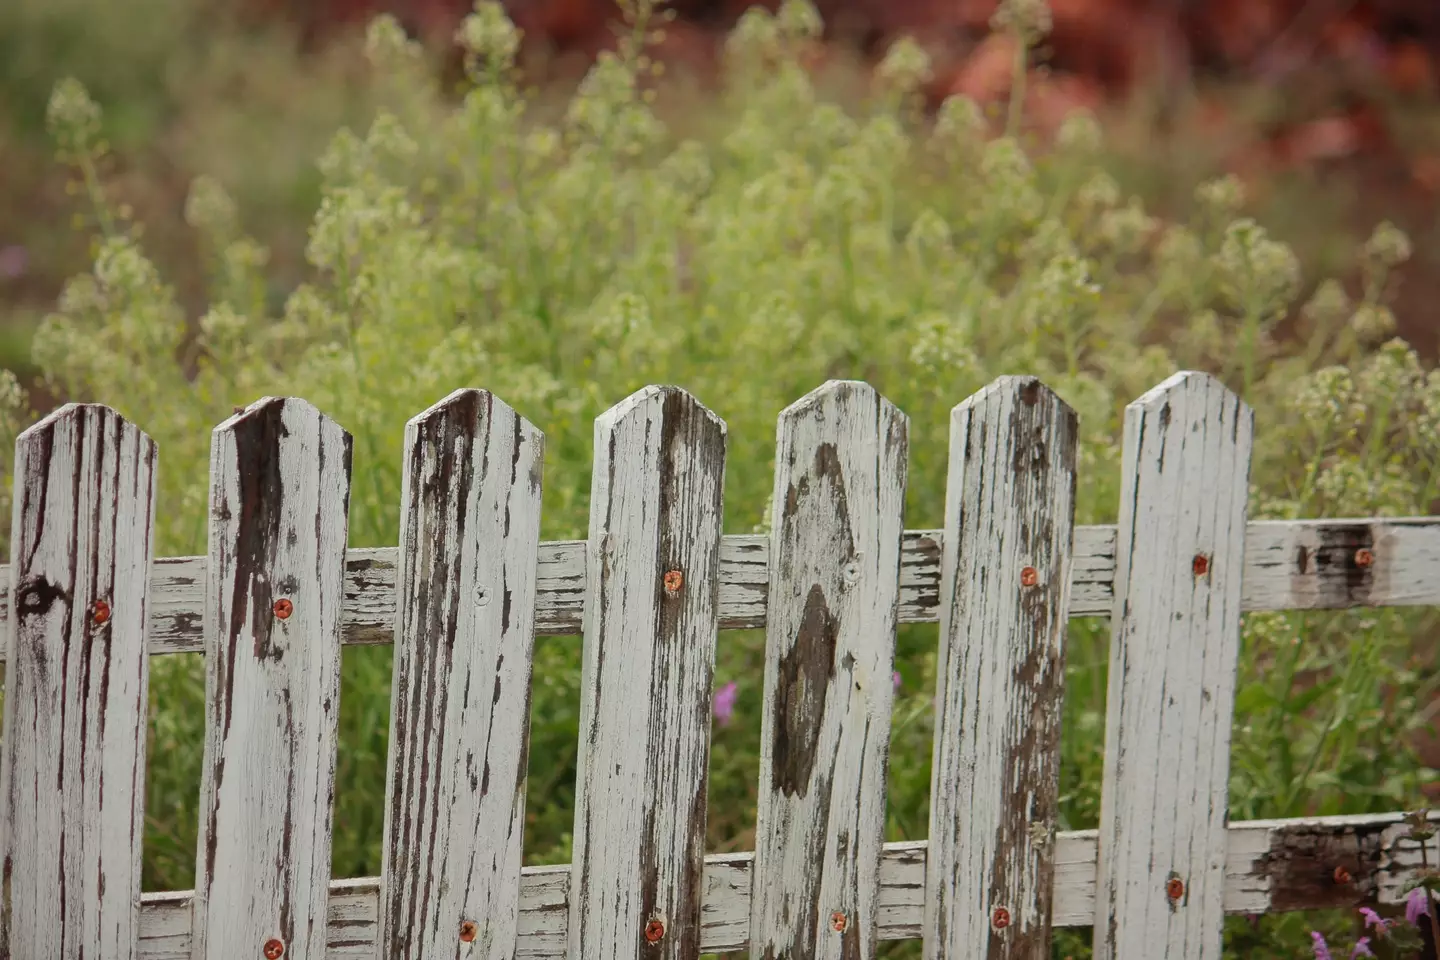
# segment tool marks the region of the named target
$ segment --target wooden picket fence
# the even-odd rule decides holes
[[[1246,515],[1253,412],[1208,374],[1178,373],[1127,407],[1119,525],[1075,528],[1077,417],[1037,379],[1005,376],[953,409],[944,530],[904,530],[908,419],[866,383],[832,380],[786,409],[779,419],[772,532],[765,536],[722,536],[726,425],[683,389],[648,386],[597,419],[589,539],[540,543],[543,434],[489,392],[461,389],[407,423],[399,549],[347,550],[351,437],[303,399],[263,398],[213,431],[208,557],[152,560],[156,445],[107,406],[64,405],[17,440],[0,785],[0,956],[7,958],[505,958],[677,960],[733,950],[761,958],[872,958],[879,940],[922,939],[926,958],[1047,958],[1053,926],[1093,926],[1099,959],[1219,958],[1224,915],[1399,900],[1423,853],[1400,815],[1228,823],[1229,744],[1242,611],[1426,604],[1440,602],[1440,519],[1249,522]],[[148,656],[203,650],[208,701],[195,891],[141,894]],[[394,677],[381,877],[332,880],[330,870],[341,644],[394,643]],[[583,685],[572,865],[521,868],[533,637],[582,633]],[[714,652],[719,629],[767,630],[756,851],[707,857],[704,848]],[[883,844],[894,637],[899,622],[941,623],[929,841]],[[1066,625],[1075,616],[1110,616],[1113,629],[1101,825],[1098,831],[1056,832]]]

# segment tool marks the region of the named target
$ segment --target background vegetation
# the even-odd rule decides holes
[[[82,81],[56,84],[43,117],[69,181],[91,261],[44,310],[17,297],[22,322],[1,398],[5,474],[15,433],[59,398],[105,401],[145,428],[161,446],[158,555],[204,553],[209,430],[237,405],[274,393],[304,395],[355,435],[352,545],[396,542],[403,421],[462,384],[490,388],[547,433],[544,537],[585,536],[593,417],[646,383],[683,384],[729,423],[726,532],[765,529],[778,411],[829,377],[867,379],[912,418],[907,527],[941,523],[948,409],[1000,373],[1037,373],[1082,416],[1078,523],[1114,522],[1123,405],[1181,367],[1216,373],[1258,410],[1251,516],[1277,518],[1430,513],[1440,480],[1440,375],[1395,333],[1393,275],[1413,254],[1407,235],[1386,222],[1346,249],[1340,279],[1326,279],[1256,219],[1236,178],[1210,179],[1157,212],[1129,184],[1142,183],[1092,116],[1075,113],[1048,138],[1034,135],[1018,107],[990,112],[957,95],[928,112],[920,95],[932,69],[920,46],[900,40],[855,97],[809,67],[822,24],[805,0],[747,13],[726,42],[722,86],[712,94],[656,94],[661,69],[647,54],[666,17],[636,0],[615,53],[602,55],[572,97],[559,101],[522,89],[513,65],[520,38],[497,4],[481,3],[458,37],[466,68],[458,88],[440,82],[432,59],[388,17],[303,75],[321,93],[298,107],[247,66],[255,90],[223,100],[206,122],[226,150],[190,129],[187,167],[215,166],[188,184],[178,223],[142,233],[136,207],[157,161],[145,144],[239,75],[245,58],[266,49],[292,82],[301,72],[272,42],[237,29],[220,56],[86,78],[113,106],[103,113]],[[1393,810],[1416,806],[1430,777],[1412,737],[1432,721],[1428,610],[1247,616],[1234,730],[1232,819]],[[204,681],[198,657],[170,656],[153,661],[146,889],[183,889],[193,881]],[[363,647],[345,651],[334,864],[337,877],[378,872],[391,651]],[[579,697],[577,638],[537,641],[526,851],[530,864],[568,861]],[[738,631],[721,635],[716,684],[738,683],[734,717],[715,728],[709,831],[714,851],[752,846],[763,636]],[[936,629],[902,629],[890,776],[889,839],[926,835]],[[1102,621],[1075,621],[1070,632],[1061,829],[1096,825],[1109,633]],[[1290,916],[1233,922],[1228,941],[1235,955],[1306,956],[1311,922],[1339,932],[1350,918]],[[13,78],[12,150],[36,151],[42,93]],[[1028,50],[1048,33],[1045,6],[1017,0],[1003,7],[1000,26]],[[66,21],[56,5],[26,0],[0,14],[28,30]],[[1086,934],[1066,932],[1056,956],[1085,956]],[[37,223],[26,249],[71,243]],[[184,48],[185,29],[211,29],[185,20],[156,45]],[[116,61],[85,54],[71,63],[77,76]],[[308,230],[295,232],[288,217],[311,201]],[[313,143],[319,161],[308,180],[298,162]],[[186,0],[145,0],[181,12]]]

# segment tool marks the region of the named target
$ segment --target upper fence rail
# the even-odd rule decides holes
[[[1440,605],[1440,517],[1371,518],[1248,522],[1246,530],[1241,606],[1245,612],[1425,606]],[[206,557],[155,558],[151,572],[148,640],[150,654],[203,653],[203,612]],[[346,645],[379,645],[393,642],[398,547],[350,548],[347,553],[341,618],[342,640]],[[586,541],[542,541],[538,547],[535,631],[540,636],[579,636],[584,618]],[[767,535],[722,536],[720,548],[719,629],[763,629],[766,623],[769,546]],[[1070,615],[1075,618],[1109,617],[1113,610],[1117,528],[1113,525],[1076,525],[1071,572]],[[903,532],[898,623],[934,623],[940,620],[940,562],[945,536],[940,529],[915,529]],[[9,597],[0,592],[0,629],[10,617]],[[9,565],[0,565],[0,582],[9,575]]]

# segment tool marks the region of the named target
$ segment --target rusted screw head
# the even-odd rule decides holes
[[[103,625],[110,619],[111,611],[109,604],[104,600],[96,600],[91,609],[91,617],[93,622],[98,625]]]
[[[992,918],[992,925],[995,929],[999,930],[1007,928],[1011,922],[1010,912],[1004,907],[998,907],[993,911]]]
[[[683,585],[683,574],[677,569],[666,572],[663,578],[663,582],[666,592],[673,595],[677,593]]]
[[[1023,586],[1030,587],[1035,585],[1038,580],[1038,574],[1035,568],[1030,566],[1025,566],[1021,572],[1021,582]]]
[[[460,925],[459,939],[463,942],[468,943],[472,942],[476,939],[477,933],[477,925],[474,921],[468,920],[464,920]]]
[[[1370,549],[1362,548],[1356,551],[1354,559],[1356,565],[1363,568],[1372,565],[1374,561],[1374,554]]]
[[[1196,554],[1193,559],[1192,564],[1192,569],[1195,576],[1199,577],[1208,575],[1210,564],[1210,558],[1204,554]]]
[[[1185,890],[1184,882],[1178,877],[1172,877],[1167,881],[1165,890],[1167,897],[1173,901],[1177,901],[1183,897]]]
[[[276,617],[283,620],[291,616],[293,609],[293,604],[289,599],[281,598],[274,603],[273,611]]]
[[[1333,876],[1334,882],[1338,885],[1346,885],[1350,883],[1352,879],[1350,872],[1344,866],[1338,866],[1334,868]]]
[[[659,942],[663,937],[665,933],[665,925],[660,919],[651,919],[646,925],[644,932],[644,936],[647,942],[653,944]]]
[[[832,928],[837,932],[842,932],[846,929],[848,921],[846,914],[840,911],[832,912],[831,923]]]
[[[285,949],[284,944],[279,939],[273,938],[265,942],[263,949],[263,954],[266,960],[278,960],[283,956]]]

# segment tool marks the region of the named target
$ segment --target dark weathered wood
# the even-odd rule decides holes
[[[263,956],[267,945],[282,948],[285,960],[317,960],[324,955],[340,670],[340,616],[347,535],[352,445],[350,436],[311,405],[298,399],[265,398],[215,428],[212,441],[210,554],[206,612],[208,713],[202,774],[193,960],[227,960],[239,956]]]
[[[16,446],[12,548],[14,579],[7,591],[20,615],[7,621],[3,739],[0,743],[0,958],[100,957],[121,960],[135,956],[139,936],[148,674],[146,627],[155,498],[156,447],[149,437],[109,408],[69,403],[20,434]]]
[[[803,957],[856,960],[874,955],[882,846],[905,487],[908,462],[908,425],[904,414],[865,383],[832,380],[787,408],[779,418],[770,554],[776,559],[770,578],[750,955],[754,960]]]
[[[596,420],[596,452],[591,501],[589,604],[585,626],[569,948],[570,960],[696,960],[700,952],[702,876],[713,663],[716,636],[725,446],[725,424],[682,389],[648,386]]]
[[[1074,412],[1039,381],[1028,377],[1002,377],[952,411],[941,594],[943,602],[937,669],[938,718],[934,736],[924,952],[929,960],[1049,960],[1065,660],[1076,480],[1077,420]]]
[[[406,428],[400,540],[402,547],[394,664],[381,905],[381,956],[390,960],[419,960],[452,955],[464,943],[467,957],[508,960],[515,956],[519,903],[534,620],[536,555],[540,532],[543,435],[488,391],[460,390],[410,422]]]
[[[1095,937],[1096,960],[1219,960],[1222,950],[1226,824],[1231,733],[1239,643],[1253,412],[1208,374],[1184,373],[1168,379],[1126,408],[1113,637],[1110,660]]]

